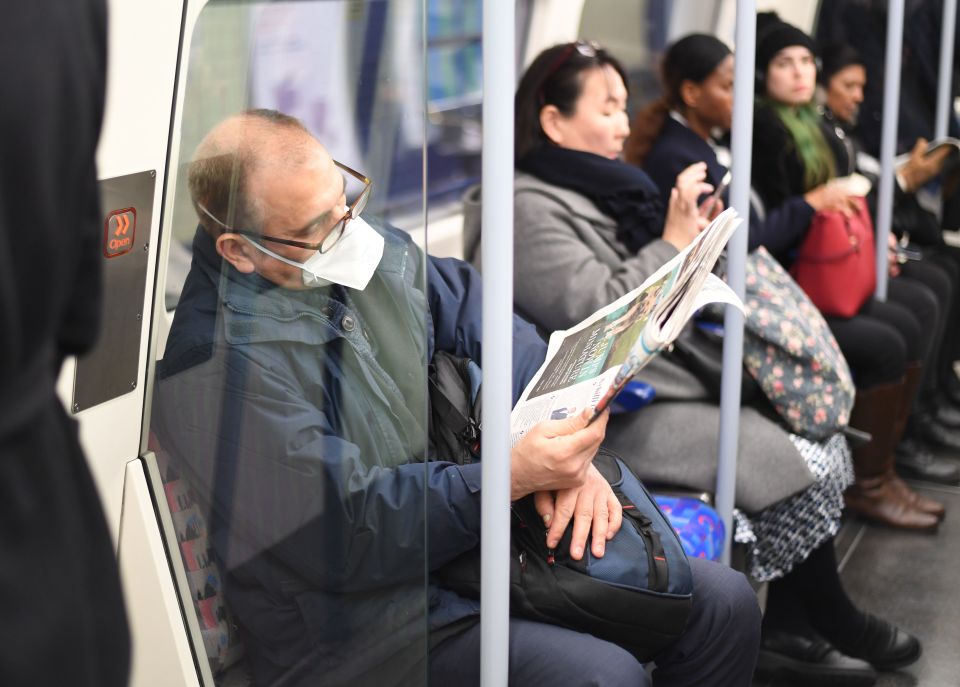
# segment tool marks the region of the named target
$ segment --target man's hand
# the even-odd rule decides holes
[[[586,408],[580,415],[560,420],[548,420],[535,425],[513,448],[511,455],[511,500],[516,500],[530,493],[547,490],[563,490],[583,485],[593,458],[604,438],[609,412],[605,412],[592,423],[588,424],[593,411]]]
[[[714,190],[713,186],[705,181],[707,172],[706,163],[698,162],[684,169],[677,177],[674,188],[672,189],[662,237],[679,250],[683,250],[710,223],[701,213],[697,203],[699,197]]]
[[[568,525],[573,519],[573,527],[570,554],[576,561],[582,558],[588,534],[592,532],[592,554],[599,559],[604,555],[606,542],[616,534],[622,523],[622,507],[609,484],[591,463],[588,469],[585,481],[582,486],[556,492],[544,491],[537,492],[534,497],[536,509],[548,527],[547,546],[555,549]]]

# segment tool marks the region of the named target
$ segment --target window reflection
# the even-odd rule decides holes
[[[426,421],[426,310],[423,254],[388,220],[423,204],[424,88],[423,4],[417,0],[370,2],[210,3],[200,16],[190,44],[170,234],[172,242],[166,306],[176,306],[172,327],[156,371],[150,437],[166,492],[156,500],[169,509],[184,575],[183,606],[196,615],[195,650],[206,657],[218,683],[249,671],[257,685],[424,684],[427,639],[426,512],[423,492],[411,491],[400,501],[419,515],[409,519],[394,501],[385,476],[399,470],[408,484],[423,483]],[[241,219],[255,233],[297,240],[284,234],[326,213],[344,214],[343,177],[330,155],[375,180],[369,202],[332,249],[321,255],[289,243],[263,243],[198,217],[198,206],[210,207],[228,228]],[[371,267],[356,283],[342,277],[346,264],[355,275]],[[375,259],[363,254],[370,244],[382,247]],[[317,272],[308,281],[300,263]]]

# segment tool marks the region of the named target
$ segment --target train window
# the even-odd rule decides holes
[[[422,204],[423,168],[427,170],[426,194],[432,218],[458,210],[461,193],[480,178],[482,59],[482,4],[479,0],[331,1],[270,3],[269,5],[212,3],[205,8],[191,36],[184,111],[180,133],[179,175],[175,191],[173,231],[164,297],[166,310],[175,309],[191,259],[190,244],[196,217],[186,186],[186,161],[208,128],[227,112],[254,107],[274,107],[297,116],[341,158],[355,160],[378,180],[370,211],[406,230],[425,227]],[[517,60],[522,53],[533,0],[516,2]],[[422,29],[403,8],[409,4],[426,12],[426,46],[422,48]],[[317,25],[342,27],[320,42],[309,31]]]
[[[635,112],[645,103],[659,96],[659,78],[656,71],[659,55],[663,50],[669,18],[669,3],[653,0],[647,0],[625,4],[610,0],[586,0],[582,12],[579,36],[599,42],[624,65],[629,81],[630,99],[628,106],[630,112]]]
[[[479,177],[481,138],[480,115],[482,88],[482,8],[480,0],[463,0],[456,2],[429,0],[427,34],[427,82],[428,138],[435,144],[428,146],[428,177],[433,201],[441,203],[456,198],[466,185]]]
[[[479,2],[432,3],[428,23],[423,0],[304,0],[296,2],[209,2],[189,32],[182,108],[175,122],[174,149],[165,236],[171,245],[165,304],[176,313],[156,370],[148,433],[165,490],[156,497],[179,547],[177,575],[197,654],[210,663],[203,676],[218,683],[251,672],[257,684],[414,684],[426,682],[428,588],[424,482],[426,441],[426,319],[424,258],[403,234],[377,228],[400,217],[424,225],[427,89],[434,100],[476,105]],[[439,76],[428,83],[423,68],[434,61]],[[433,25],[437,41],[427,44],[421,27]]]
[[[616,0],[585,0],[581,17],[579,36],[600,42],[622,62],[627,72],[630,87],[629,112],[634,113],[661,95],[659,69],[660,61],[669,43],[678,38],[693,32],[713,34],[731,44],[736,4],[719,0],[641,0],[631,3],[621,3]]]

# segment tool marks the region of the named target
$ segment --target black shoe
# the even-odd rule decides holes
[[[960,380],[953,371],[950,371],[945,378],[938,385],[946,397],[955,405],[960,406]]]
[[[918,660],[922,652],[922,647],[919,640],[893,625],[871,614],[866,614],[866,621],[864,629],[857,640],[850,642],[837,638],[836,645],[846,654],[866,661],[878,670],[889,671],[906,666]]]
[[[765,631],[762,637],[756,672],[758,677],[774,679],[796,685],[828,685],[840,687],[867,687],[875,684],[878,675],[867,662],[844,655],[825,640],[818,637],[811,638],[779,631]]]
[[[949,485],[960,485],[960,467],[955,463],[937,459],[922,442],[908,437],[899,443],[895,450],[895,461],[897,472],[906,477]]]
[[[932,413],[936,422],[948,428],[955,429],[960,429],[960,408],[951,404],[944,399],[942,402],[938,403],[936,410]]]
[[[927,443],[937,447],[946,448],[956,451],[960,451],[960,431],[948,428],[937,422],[935,418],[925,413],[917,413],[910,418],[911,422],[912,433]]]

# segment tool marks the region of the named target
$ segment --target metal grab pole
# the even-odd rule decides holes
[[[514,6],[512,0],[485,0],[483,7],[483,100],[482,177],[483,199],[481,220],[483,229],[481,260],[484,267],[482,319],[482,401],[484,416],[481,505],[481,686],[502,687],[508,684],[510,502],[510,413],[512,400],[513,228],[513,145],[514,137],[515,31]]]
[[[737,0],[735,37],[734,122],[732,133],[732,156],[730,198],[731,204],[743,219],[743,223],[731,238],[727,248],[727,281],[739,297],[743,298],[745,285],[745,268],[749,229],[754,100],[754,83],[756,35],[756,0]],[[743,345],[743,316],[736,308],[726,307],[724,324],[723,366],[721,392],[716,507],[727,528],[722,561],[729,565],[733,526],[732,515],[736,483]]]
[[[875,296],[880,301],[886,301],[888,274],[887,243],[891,228],[894,196],[894,159],[896,152],[899,113],[902,43],[904,15],[904,0],[888,0],[887,35],[884,78],[884,97],[881,148],[880,154],[881,172],[877,209],[876,248],[876,268],[877,276]]]
[[[952,71],[955,43],[955,39],[957,0],[944,0],[938,80],[937,104],[934,135],[936,139],[947,135],[949,117],[953,114],[952,91]]]

